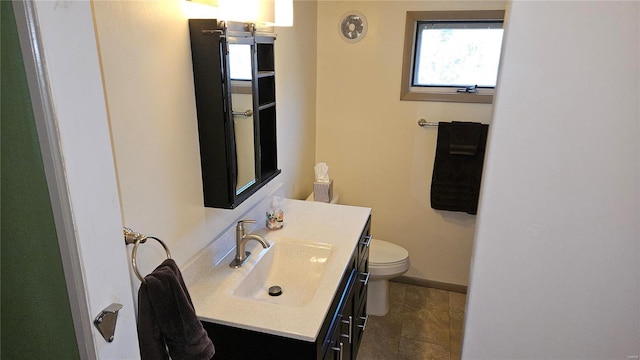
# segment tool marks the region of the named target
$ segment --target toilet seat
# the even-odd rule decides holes
[[[369,258],[369,270],[373,279],[389,279],[400,275],[409,270],[409,255],[407,250],[399,246],[382,240],[372,239],[370,247]]]
[[[401,263],[406,261],[409,255],[407,250],[397,245],[381,240],[373,239],[371,240],[370,249],[369,264],[381,266],[390,265]]]

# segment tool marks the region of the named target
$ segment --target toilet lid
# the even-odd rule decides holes
[[[370,245],[369,260],[370,264],[384,264],[395,263],[403,261],[408,258],[409,255],[407,250],[397,245],[381,240],[376,239],[372,239]]]

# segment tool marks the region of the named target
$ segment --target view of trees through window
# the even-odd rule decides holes
[[[421,23],[418,29],[413,86],[453,86],[464,87],[476,85],[480,87],[495,87],[496,83],[502,40],[503,28],[433,28]]]

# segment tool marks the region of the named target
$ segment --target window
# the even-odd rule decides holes
[[[504,10],[495,11],[467,11],[407,12],[402,80],[401,100],[449,101],[456,102],[491,103],[496,83],[502,41]]]

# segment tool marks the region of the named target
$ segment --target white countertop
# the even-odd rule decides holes
[[[315,341],[335,294],[337,288],[370,214],[371,208],[357,207],[286,199],[281,202],[284,213],[284,228],[277,230],[267,230],[264,225],[256,227],[252,233],[260,234],[271,243],[292,239],[333,245],[333,252],[328,262],[326,271],[320,280],[317,291],[309,303],[297,307],[237,297],[233,293],[245,276],[262,256],[265,250],[255,241],[248,242],[246,248],[253,254],[244,266],[238,269],[229,268],[229,264],[235,256],[235,249],[218,263],[198,272],[188,289],[200,320],[307,341]],[[305,274],[292,274],[292,276],[305,276]]]

